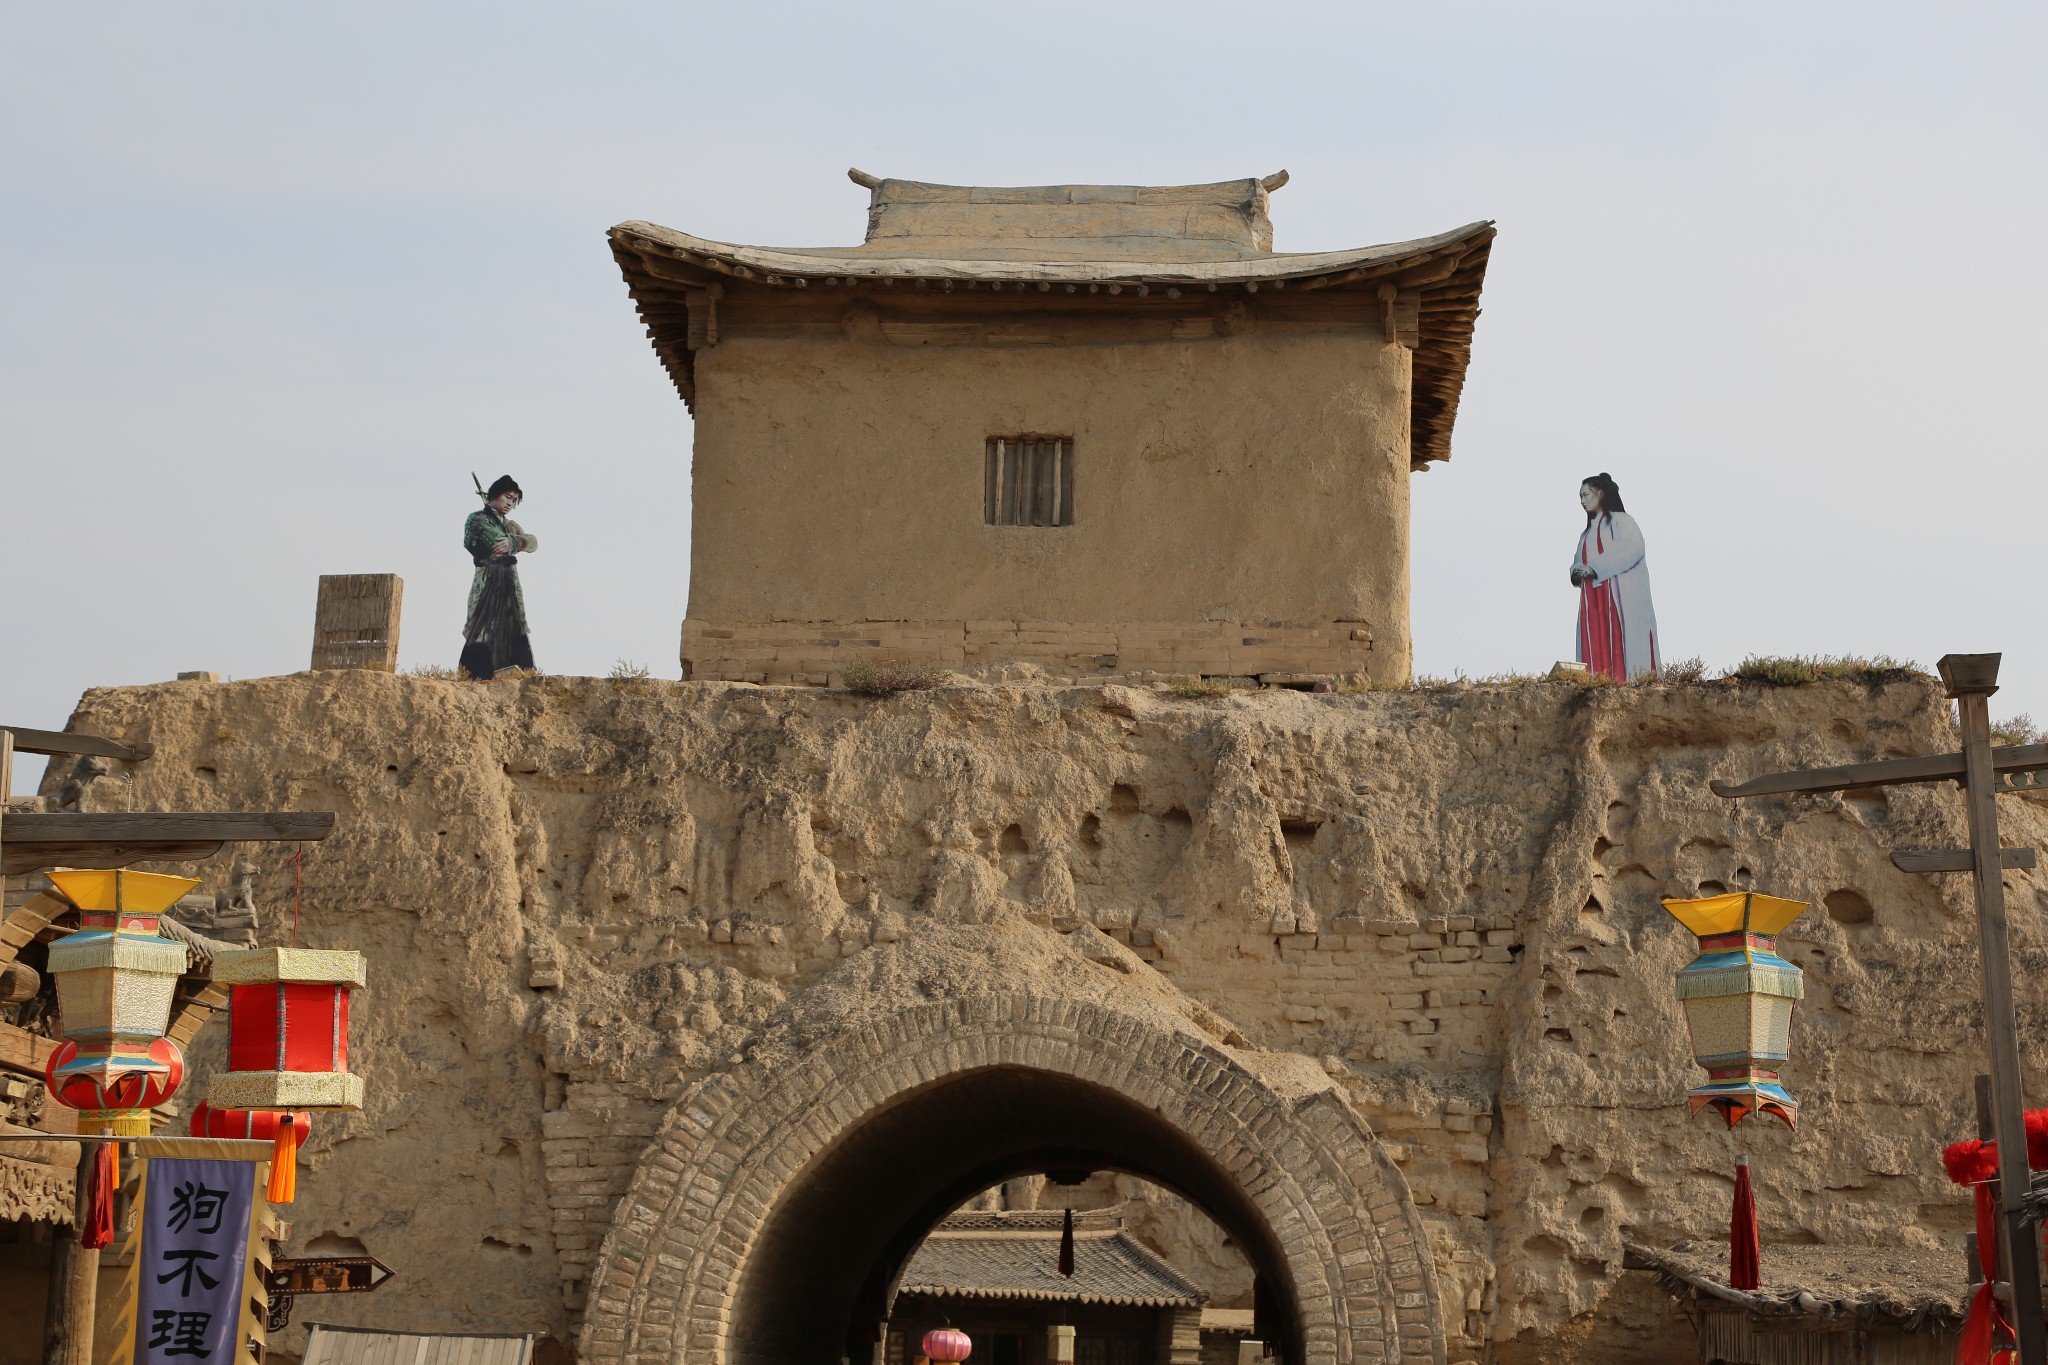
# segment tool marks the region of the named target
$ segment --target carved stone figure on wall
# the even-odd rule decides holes
[[[516,566],[518,554],[537,551],[538,540],[508,517],[523,499],[523,492],[510,475],[502,475],[484,492],[485,506],[467,518],[462,542],[475,564],[460,666],[473,679],[488,680],[504,669],[534,669],[523,597]]]
[[[1643,536],[1634,518],[1625,512],[1618,486],[1608,473],[1602,472],[1583,481],[1578,496],[1587,518],[1570,571],[1570,581],[1580,592],[1577,659],[1592,673],[1623,683],[1660,670],[1660,660],[1656,622],[1647,573]]]
[[[213,927],[217,936],[229,942],[245,936],[249,946],[254,946],[260,929],[260,920],[254,897],[254,881],[259,868],[255,861],[241,856],[234,862],[228,891],[216,894]]]
[[[198,894],[182,897],[168,911],[169,917],[188,929],[205,936],[205,943],[245,947],[256,947],[260,928],[260,918],[254,898],[254,879],[260,868],[248,857],[239,857],[233,865],[228,889],[210,896]]]
[[[86,755],[78,758],[71,774],[60,787],[58,806],[61,811],[84,812],[93,787],[98,779],[110,774],[111,766],[106,758],[95,755]]]

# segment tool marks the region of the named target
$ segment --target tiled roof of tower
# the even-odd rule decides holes
[[[812,288],[1112,294],[1166,301],[1201,292],[1363,290],[1385,311],[1388,329],[1414,348],[1411,453],[1416,466],[1448,458],[1494,226],[1480,221],[1433,237],[1336,251],[1273,253],[1268,198],[1287,175],[1171,187],[1073,185],[1011,188],[948,186],[852,174],[872,192],[866,241],[854,247],[772,248],[723,243],[637,220],[610,229],[610,242],[658,354],[687,402],[694,402],[693,350],[707,340],[702,303],[693,316],[688,292],[743,284],[787,291]]]
[[[953,1215],[941,1223],[914,1254],[903,1275],[898,1293],[1021,1300],[1058,1301],[1150,1307],[1191,1306],[1206,1302],[1208,1294],[1122,1230],[1120,1219],[1077,1217],[1074,1276],[1062,1277],[1057,1268],[1062,1215],[1040,1212]]]

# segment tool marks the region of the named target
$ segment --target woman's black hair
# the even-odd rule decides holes
[[[487,501],[494,500],[505,492],[510,492],[523,502],[523,492],[515,480],[509,474],[499,476],[490,486],[486,497]]]
[[[1605,471],[1582,480],[1582,486],[1590,486],[1599,491],[1600,505],[1598,509],[1587,513],[1587,520],[1589,524],[1598,516],[1625,511],[1624,505],[1617,485],[1610,475]]]

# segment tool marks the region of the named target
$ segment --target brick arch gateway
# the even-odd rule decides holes
[[[865,1365],[901,1269],[933,1223],[975,1192],[1015,1175],[1064,1167],[1119,1168],[1176,1190],[1201,1206],[1247,1252],[1261,1283],[1262,1321],[1288,1365],[1443,1361],[1444,1344],[1436,1286],[1420,1223],[1404,1179],[1335,1086],[1305,1057],[1221,1046],[1167,1011],[1020,991],[915,1003],[865,1017],[764,1060],[763,1051],[694,1085],[676,1103],[641,1160],[600,1253],[580,1348],[583,1362],[625,1365]]]

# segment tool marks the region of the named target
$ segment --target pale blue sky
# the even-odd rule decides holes
[[[0,4],[0,451],[8,520],[0,708],[11,721],[60,726],[81,689],[207,668],[246,678],[305,666],[318,573],[396,571],[407,580],[402,663],[453,663],[469,569],[456,544],[471,473],[516,472],[545,549],[525,575],[539,659],[551,672],[603,672],[621,656],[673,677],[686,592],[690,422],[646,346],[602,239],[610,223],[642,216],[705,236],[778,245],[857,242],[866,202],[843,170],[971,183],[1180,182],[1292,171],[1273,208],[1283,251],[1395,241],[1490,217],[1501,226],[1452,463],[1416,479],[1415,615],[1419,672],[1537,669],[1571,653],[1578,478],[1611,470],[1645,530],[1666,652],[1730,665],[1747,653],[2006,651],[2007,692],[1994,704],[2048,718],[2048,647],[2039,630],[2042,328],[2048,280],[2035,240],[2048,198],[2048,7],[2025,5],[794,4],[789,6],[413,4]]]

